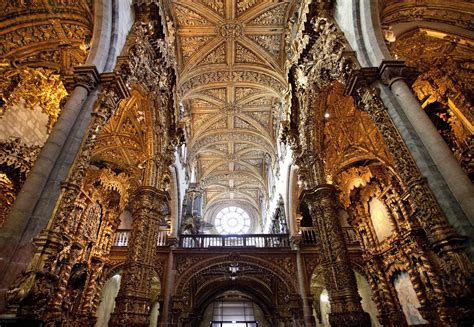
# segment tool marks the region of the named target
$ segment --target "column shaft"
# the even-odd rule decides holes
[[[130,241],[120,290],[116,300],[117,305],[111,320],[112,325],[117,326],[149,326],[151,303],[151,282],[155,273],[154,269],[157,241],[159,230],[159,226],[163,221],[163,214],[166,207],[166,194],[152,187],[141,187],[134,196],[132,218],[133,216],[133,223]]]
[[[318,230],[324,276],[326,286],[329,296],[331,307],[331,311],[329,319],[332,326],[370,326],[370,318],[368,314],[363,311],[361,304],[354,273],[353,273],[342,229],[339,220],[337,195],[335,187],[331,185],[319,185],[309,191],[306,195],[309,208],[313,217],[313,223]]]

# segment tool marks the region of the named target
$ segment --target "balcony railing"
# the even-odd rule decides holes
[[[185,248],[201,248],[224,247],[245,247],[268,248],[275,248],[290,247],[289,234],[249,234],[237,235],[231,234],[227,235],[213,234],[201,234],[199,235],[180,235],[179,246]]]
[[[113,242],[113,246],[121,247],[125,247],[129,245],[128,244],[131,232],[130,230],[117,230],[117,231],[114,236]],[[167,244],[167,239],[169,231],[167,230],[162,230],[160,231],[159,232],[157,242],[157,246],[166,246]]]
[[[303,239],[303,245],[312,246],[317,246],[319,243],[319,236],[317,232],[315,227],[300,227],[301,235]],[[349,227],[343,227],[342,229],[347,246],[355,246],[359,245],[358,239],[356,234],[353,228]]]

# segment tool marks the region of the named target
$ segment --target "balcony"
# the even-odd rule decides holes
[[[267,248],[286,248],[290,247],[289,234],[247,234],[237,235],[231,234],[227,235],[215,234],[199,234],[197,235],[180,235],[178,246],[182,248],[204,248],[227,247],[244,247]],[[301,227],[300,231],[303,241],[303,246],[308,246],[310,247],[319,245],[319,236],[315,227]],[[129,241],[131,230],[119,230],[114,234],[113,247],[127,247]],[[347,246],[352,247],[358,247],[359,243],[354,229],[349,227],[343,227],[343,233]],[[169,230],[160,230],[157,241],[157,247],[163,247],[167,246]]]
[[[179,246],[183,248],[203,248],[226,247],[244,247],[267,248],[286,248],[290,247],[289,236],[288,234],[247,234],[237,235],[231,234],[227,235],[213,234],[202,234],[198,235],[180,235],[179,242]]]
[[[202,248],[225,247],[244,247],[267,248],[281,248],[290,247],[289,236],[288,234],[254,234],[232,235],[210,234],[200,234],[196,235],[179,235],[179,247],[184,248]],[[128,246],[131,230],[119,230],[114,234],[113,245],[115,247],[126,247]],[[159,232],[157,243],[157,247],[162,247],[167,246],[168,230],[163,230]]]

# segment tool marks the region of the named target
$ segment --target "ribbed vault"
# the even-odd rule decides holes
[[[267,176],[276,163],[276,127],[280,118],[280,101],[287,89],[285,73],[285,28],[294,6],[294,1],[228,0],[201,0],[197,1],[167,1],[167,8],[176,28],[176,36],[178,75],[178,92],[187,132],[189,168],[194,169],[197,180],[205,191],[205,202],[208,208],[213,204],[227,200],[231,203],[254,207],[259,212],[259,200],[268,194]]]

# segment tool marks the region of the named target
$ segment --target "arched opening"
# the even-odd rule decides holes
[[[395,289],[404,314],[407,322],[410,325],[419,325],[428,324],[428,321],[425,320],[418,309],[421,306],[412,283],[407,272],[398,272],[392,277],[393,283]]]
[[[255,302],[251,297],[240,291],[227,291],[216,297],[214,301],[207,306],[202,316],[202,320],[199,326],[202,327],[258,327],[268,327],[272,325],[267,320],[264,312],[258,303]]]
[[[313,314],[316,319],[316,326],[326,327],[330,326],[329,319],[329,315],[331,311],[330,297],[329,297],[323,275],[323,268],[320,266],[314,270],[310,283],[310,291],[313,298]],[[361,298],[362,309],[370,315],[371,322],[371,326],[381,326],[377,317],[378,313],[376,304],[372,299],[372,291],[365,277],[358,272],[354,271],[359,294]]]
[[[214,308],[219,308],[223,310],[226,306],[233,307],[240,318],[245,318],[242,323],[258,323],[258,326],[276,326],[284,322],[292,321],[296,324],[302,323],[301,298],[297,293],[294,279],[282,267],[283,257],[277,256],[269,260],[247,256],[233,255],[217,258],[212,256],[200,258],[196,264],[182,271],[178,265],[177,270],[181,271],[175,285],[174,301],[173,305],[181,309],[174,311],[174,321],[181,322],[182,326],[208,326],[214,320],[219,324],[228,321],[239,321],[235,315],[233,320],[223,320],[231,316],[231,311],[214,319]],[[253,311],[253,320],[242,315],[251,307]],[[294,268],[295,262],[285,261],[289,265]],[[181,263],[181,256],[175,259]],[[220,300],[225,304],[219,304]]]

